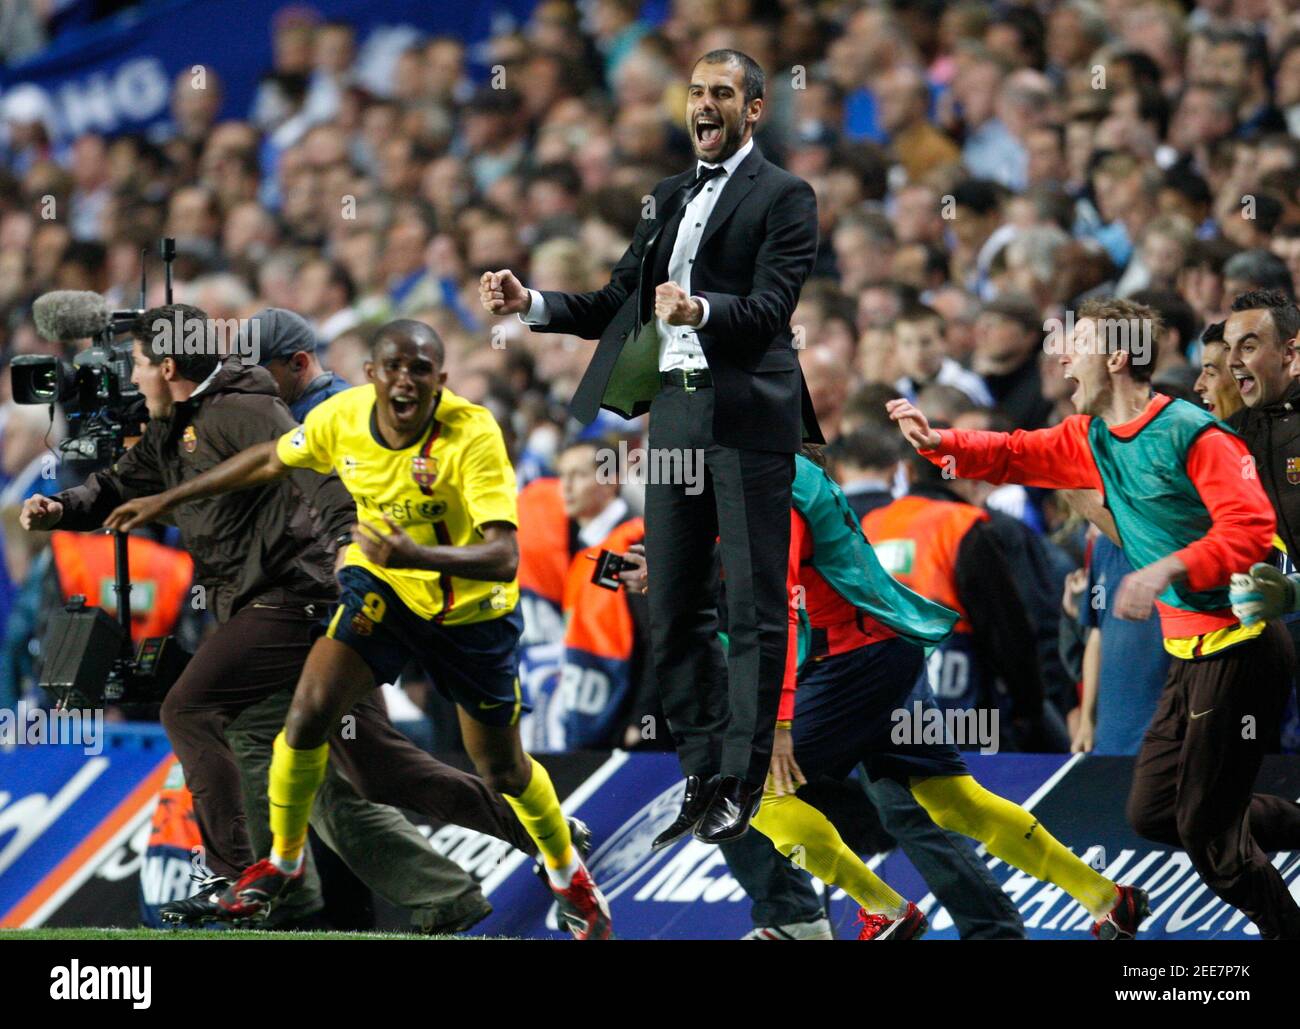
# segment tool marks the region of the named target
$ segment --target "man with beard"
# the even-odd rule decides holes
[[[1050,429],[1009,433],[933,430],[922,411],[903,399],[889,404],[890,414],[917,452],[959,477],[1054,488],[1100,490],[1134,571],[1122,580],[1112,600],[1117,618],[1145,619],[1156,605],[1171,662],[1167,684],[1136,761],[1128,804],[1129,822],[1145,838],[1184,848],[1208,887],[1255,922],[1263,938],[1300,938],[1300,910],[1265,851],[1300,846],[1300,807],[1284,798],[1252,793],[1268,737],[1275,736],[1295,662],[1291,640],[1278,622],[1243,625],[1230,609],[1227,585],[1232,572],[1266,556],[1277,522],[1257,479],[1241,475],[1250,457],[1242,440],[1196,406],[1150,392],[1157,318],[1151,309],[1129,301],[1099,300],[1082,304],[1059,359],[1076,388],[1072,399],[1079,413]]]
[[[764,107],[764,72],[752,58],[735,50],[716,50],[696,61],[687,91],[687,125],[696,159],[691,169],[658,183],[625,253],[604,289],[578,294],[528,290],[508,268],[481,277],[480,302],[493,315],[518,314],[535,329],[601,340],[570,407],[580,422],[589,424],[602,406],[628,417],[650,412],[650,456],[703,462],[704,479],[675,473],[654,477],[646,490],[646,551],[658,579],[650,604],[652,652],[663,708],[688,780],[681,815],[656,842],[660,847],[691,832],[705,843],[723,843],[743,836],[759,803],[768,769],[787,644],[784,568],[795,455],[805,437],[822,442],[788,325],[803,284],[814,266],[818,236],[815,194],[809,185],[765,160],[751,138]],[[716,633],[719,621],[713,555],[717,539],[726,573],[730,647],[724,659]]]

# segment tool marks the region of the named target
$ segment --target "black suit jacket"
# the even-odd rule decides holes
[[[824,442],[801,373],[789,321],[817,254],[816,199],[808,183],[768,162],[755,147],[726,182],[704,229],[691,274],[691,294],[708,300],[710,318],[697,334],[714,381],[714,440],[724,446],[794,453],[803,441]],[[534,331],[563,333],[600,341],[570,405],[571,412],[583,425],[592,422],[601,406],[629,418],[646,412],[659,389],[658,338],[653,317],[654,267],[663,228],[683,202],[696,173],[694,163],[688,171],[661,181],[653,190],[653,216],[640,219],[629,248],[613,270],[608,286],[590,293],[541,292],[550,319]]]

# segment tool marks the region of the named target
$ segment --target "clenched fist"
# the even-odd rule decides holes
[[[703,307],[700,302],[692,298],[676,282],[665,282],[656,287],[654,306],[655,316],[672,325],[681,325],[698,326],[703,318]]]
[[[24,530],[49,530],[57,526],[63,515],[63,504],[39,494],[35,494],[25,501],[20,514],[20,524]]]
[[[494,315],[504,315],[525,313],[530,306],[531,298],[527,290],[510,270],[506,269],[495,272],[486,272],[481,276],[479,290],[480,300],[485,310]]]

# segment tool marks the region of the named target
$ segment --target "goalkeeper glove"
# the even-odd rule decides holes
[[[1272,566],[1264,563],[1257,563],[1251,567],[1249,574],[1232,574],[1230,581],[1229,599],[1234,616],[1246,627],[1296,611],[1300,601],[1295,578],[1286,576]]]

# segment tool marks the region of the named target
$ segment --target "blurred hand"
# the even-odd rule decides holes
[[[626,569],[618,573],[619,580],[629,591],[644,594],[648,593],[648,568],[645,556],[645,549],[643,544],[632,544],[627,551],[621,555],[624,561],[634,564],[634,569]]]
[[[1095,743],[1095,728],[1090,719],[1081,715],[1076,726],[1071,742],[1071,753],[1089,753],[1093,750]]]
[[[698,326],[703,316],[703,307],[699,302],[693,299],[676,282],[665,282],[656,287],[654,306],[655,316],[672,325],[681,325]]]
[[[799,787],[806,784],[806,780],[795,759],[791,729],[778,728],[774,731],[772,757],[769,772],[768,786],[778,795],[794,794]]]
[[[25,501],[20,514],[20,524],[24,530],[52,530],[60,522],[63,512],[63,504],[39,494],[35,494]]]
[[[531,301],[530,294],[510,270],[507,269],[495,272],[486,272],[481,276],[479,287],[480,300],[485,310],[494,315],[502,315],[526,313]]]
[[[1182,566],[1182,561],[1170,555],[1125,576],[1120,582],[1115,600],[1114,612],[1117,617],[1128,620],[1144,620],[1150,617],[1156,597],[1173,582]]]
[[[918,450],[931,450],[938,446],[941,440],[939,433],[931,428],[927,419],[923,412],[909,401],[901,398],[887,402],[886,407],[891,419],[898,423],[900,430],[909,444]]]
[[[360,547],[367,560],[381,567],[396,568],[418,568],[421,548],[402,528],[387,515],[382,514],[383,519],[390,531],[386,534],[366,524],[358,523],[352,527],[353,541]]]
[[[623,737],[622,745],[623,749],[629,750],[637,748],[641,744],[643,740],[640,728],[635,725],[630,725],[625,730]]]
[[[1071,619],[1078,619],[1079,599],[1087,584],[1088,572],[1086,568],[1080,567],[1071,572],[1066,576],[1062,598],[1062,608]]]

